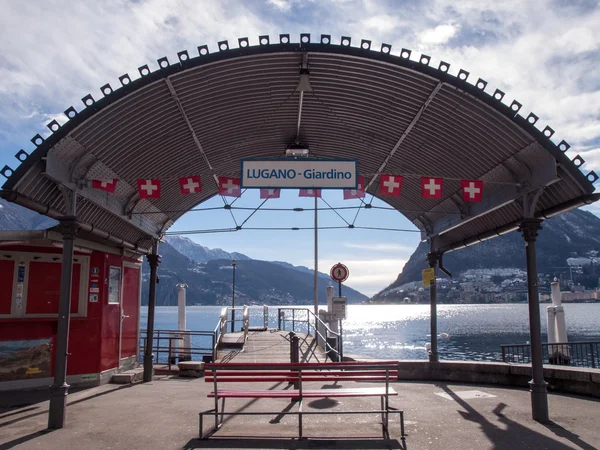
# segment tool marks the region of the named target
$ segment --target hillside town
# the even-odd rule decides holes
[[[452,304],[495,303],[518,303],[527,301],[527,280],[526,271],[516,268],[496,268],[492,269],[469,269],[452,278],[444,276],[437,278],[437,294],[439,303]],[[550,284],[555,280],[560,282],[563,302],[598,302],[600,297],[598,273],[600,258],[596,259],[596,255],[591,256],[568,258],[566,269],[552,273],[539,273],[539,280],[540,302],[550,302]],[[371,303],[429,303],[429,290],[420,280],[407,283],[389,290],[381,297]]]

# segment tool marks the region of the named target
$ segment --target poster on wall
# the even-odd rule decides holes
[[[0,382],[5,381],[21,380],[37,378],[45,378],[51,376],[51,339],[8,341],[0,341]]]

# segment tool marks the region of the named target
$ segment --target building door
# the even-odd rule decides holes
[[[140,307],[139,309],[140,291],[140,266],[124,265],[123,290],[121,314],[121,335],[120,356],[121,360],[136,356],[138,352],[138,330]]]

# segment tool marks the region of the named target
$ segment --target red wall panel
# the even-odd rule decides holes
[[[29,276],[27,292],[27,297],[26,314],[57,314],[60,295],[60,281],[62,264],[53,262],[31,261],[29,265]],[[81,265],[77,263],[73,263],[73,272],[71,294],[71,313],[77,313],[79,302],[79,292]]]
[[[7,260],[0,260],[0,280],[2,280],[0,288],[0,314],[10,314],[11,310],[14,276],[14,272],[15,262]]]

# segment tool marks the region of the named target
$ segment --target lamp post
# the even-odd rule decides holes
[[[236,264],[236,260],[232,260],[233,273],[232,292],[232,301],[231,322],[231,333],[235,332],[234,331],[235,309],[234,311],[235,305],[235,282]]]

